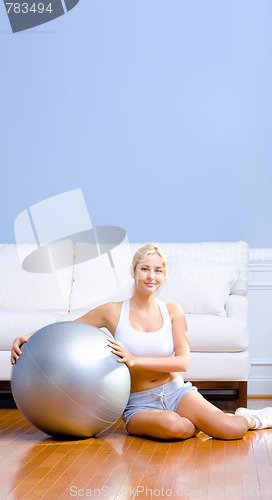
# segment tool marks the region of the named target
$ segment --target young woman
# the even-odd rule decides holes
[[[131,380],[131,394],[123,416],[127,431],[131,434],[162,439],[184,439],[194,436],[200,431],[219,439],[241,439],[249,429],[258,429],[272,427],[272,407],[261,410],[237,409],[235,415],[226,414],[203,398],[190,382],[184,383],[180,373],[188,370],[190,353],[186,322],[181,306],[176,303],[165,303],[158,299],[157,293],[167,276],[167,266],[165,258],[160,248],[153,244],[148,244],[138,250],[134,256],[132,266],[132,275],[134,279],[134,289],[132,297],[123,302],[111,302],[95,308],[75,321],[89,323],[99,328],[106,327],[114,337],[109,342],[110,350],[119,357],[119,362],[126,364],[130,370]],[[11,354],[11,362],[13,365],[22,353],[20,347],[32,334],[14,339]]]

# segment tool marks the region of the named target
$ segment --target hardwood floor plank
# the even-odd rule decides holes
[[[272,486],[271,475],[272,471],[271,454],[268,450],[267,444],[270,441],[269,449],[272,445],[271,438],[271,432],[265,430],[261,432],[255,432],[256,437],[253,441],[253,450],[255,462],[255,466],[257,474],[258,480],[258,485],[256,485],[254,492],[257,495],[258,492],[264,496],[265,496],[264,492],[269,489],[272,498]]]
[[[207,490],[207,498],[225,498],[225,479],[226,471],[225,473],[226,455],[226,442],[218,440],[210,439],[211,447],[211,454],[210,467],[207,471],[209,478]]]

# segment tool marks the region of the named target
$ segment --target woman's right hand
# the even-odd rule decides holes
[[[11,349],[11,355],[10,360],[12,365],[14,365],[21,355],[22,353],[21,346],[29,340],[30,335],[25,335],[27,336],[20,336],[15,338]]]

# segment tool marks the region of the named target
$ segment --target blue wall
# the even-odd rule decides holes
[[[0,242],[14,242],[13,222],[16,216],[27,207],[45,198],[76,188],[82,189],[92,221],[98,225],[115,225],[126,228],[130,241],[218,241],[244,239],[253,247],[272,247],[271,219],[272,215],[272,152],[271,148],[272,112],[272,1],[265,0],[80,0],[79,4],[68,13],[52,22],[34,29],[12,34],[2,1],[0,5],[0,53],[1,73],[0,166],[2,171],[0,186]]]

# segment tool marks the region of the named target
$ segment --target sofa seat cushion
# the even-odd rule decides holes
[[[246,350],[249,342],[248,327],[247,323],[244,321],[232,318],[206,314],[187,314],[185,315],[187,323],[191,351],[210,352],[218,353],[221,352],[238,352]]]
[[[10,362],[10,351],[8,350],[0,350],[0,382],[3,381],[9,381],[11,380],[12,366]]]
[[[250,359],[248,350],[243,352],[235,353],[201,353],[195,352],[191,353],[190,365],[188,371],[182,374],[185,380],[198,381],[247,381],[250,373]]]
[[[60,315],[44,311],[34,311],[30,312],[16,311],[0,311],[0,350],[10,350],[12,344],[15,337],[24,335],[35,331],[49,324],[59,321],[61,317]]]

